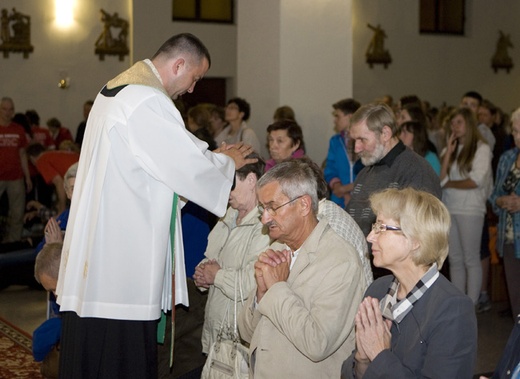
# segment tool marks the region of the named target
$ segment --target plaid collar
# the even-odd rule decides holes
[[[439,276],[439,273],[435,262],[403,300],[397,301],[397,291],[399,287],[399,283],[395,276],[392,282],[385,297],[381,300],[380,305],[383,316],[387,319],[395,321],[396,323],[400,323],[404,318],[412,309],[415,302],[422,297],[425,292],[432,286]]]

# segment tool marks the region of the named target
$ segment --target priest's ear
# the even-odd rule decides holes
[[[174,60],[172,68],[173,70],[173,72],[176,76],[179,75],[183,68],[185,67],[186,63],[185,59],[183,58],[178,58]]]

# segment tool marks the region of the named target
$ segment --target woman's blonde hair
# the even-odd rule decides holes
[[[449,124],[456,116],[461,115],[465,122],[466,131],[462,149],[458,155],[454,154],[450,157],[450,167],[456,159],[460,172],[465,175],[471,171],[473,160],[479,143],[486,143],[486,142],[477,128],[477,119],[471,110],[465,107],[461,107],[453,110],[448,117]]]
[[[451,221],[448,210],[441,201],[432,194],[411,188],[399,189],[390,188],[370,195],[370,204],[375,214],[382,215],[398,222],[404,236],[419,245],[417,249],[412,252],[412,261],[418,266],[430,267],[434,262],[440,269],[448,254],[448,240]]]

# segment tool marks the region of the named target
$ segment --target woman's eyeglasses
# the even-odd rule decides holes
[[[391,231],[399,231],[403,230],[399,227],[387,225],[380,222],[377,222],[372,224],[372,231],[376,234],[378,234],[384,231],[390,230]]]

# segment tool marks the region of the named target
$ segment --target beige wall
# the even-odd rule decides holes
[[[85,100],[93,98],[107,81],[130,66],[133,61],[150,57],[164,41],[172,35],[181,32],[191,32],[199,36],[208,46],[212,55],[213,65],[207,75],[230,78],[236,77],[236,26],[232,25],[173,23],[171,19],[171,1],[159,1],[151,3],[146,0],[75,0],[75,20],[73,25],[66,29],[58,29],[54,22],[54,0],[1,0],[0,9],[15,9],[31,16],[33,53],[25,60],[21,54],[11,53],[7,60],[0,55],[0,97],[7,96],[12,97],[17,111],[23,112],[28,109],[36,109],[41,116],[42,124],[51,117],[57,117],[75,133],[78,124],[82,119],[82,106]],[[134,47],[130,55],[121,62],[117,56],[106,56],[103,62],[94,53],[94,43],[102,31],[99,13],[101,7],[109,13],[118,12],[121,17],[129,20]],[[70,88],[62,90],[57,87],[61,72],[65,72],[70,79]],[[132,13],[136,15],[135,19],[131,18]]]
[[[268,0],[260,2],[253,0],[241,0],[238,4],[238,51],[237,94],[249,100],[252,107],[251,125],[256,131],[261,142],[266,140],[266,127],[271,123],[274,110],[280,105],[290,105],[295,111],[297,120],[303,129],[309,156],[320,164],[325,159],[329,138],[333,133],[332,129],[331,104],[342,98],[352,96],[352,61],[350,51],[352,47],[352,37],[350,13],[350,1],[340,0],[317,1],[305,0]]]
[[[353,0],[354,26],[354,95],[362,102],[370,101],[384,94],[392,94],[396,99],[403,95],[416,94],[437,107],[444,102],[454,105],[458,105],[461,95],[469,90],[476,90],[508,112],[520,104],[520,93],[512,89],[520,86],[520,78],[518,68],[520,61],[520,31],[517,26],[517,17],[520,13],[520,3],[516,0],[499,0],[491,2],[484,0],[466,1],[466,32],[464,36],[442,35],[419,35],[419,2],[415,0]],[[381,64],[371,69],[365,62],[365,52],[373,33],[367,26],[367,22],[374,25],[380,24],[388,36],[384,46],[391,52],[393,63],[385,70]],[[508,74],[503,69],[495,74],[491,67],[491,58],[494,53],[500,29],[511,34],[512,42],[516,47],[508,52],[517,66]]]
[[[255,129],[263,149],[262,155],[267,158],[267,150],[264,145],[266,140],[266,128],[272,121],[273,110],[280,105],[281,99],[280,85],[281,81],[281,71],[280,0],[266,0],[261,2],[254,0],[244,0],[237,3],[237,85],[236,92],[237,96],[245,98],[251,105],[251,115],[248,125]]]
[[[146,0],[133,0],[134,18],[134,57],[136,61],[151,57],[164,41],[173,35],[178,33],[187,32],[195,34],[208,46],[212,59],[212,66],[205,76],[232,78],[236,76],[236,26],[227,24],[202,23],[180,22],[173,22],[171,18],[171,0],[151,1]]]
[[[494,51],[499,29],[511,34],[514,47],[510,53],[516,65],[520,64],[520,35],[515,23],[520,7],[518,0],[494,0],[492,11],[488,0],[467,1],[466,36],[426,36],[418,34],[418,2],[414,0],[236,0],[237,25],[199,24],[171,21],[171,0],[76,0],[75,23],[69,30],[58,30],[54,24],[54,0],[2,0],[0,8],[15,8],[32,16],[32,43],[36,50],[25,60],[21,54],[11,54],[7,60],[0,56],[0,96],[12,96],[18,111],[35,108],[44,121],[55,115],[74,131],[82,116],[82,104],[86,99],[94,97],[106,81],[131,65],[131,56],[120,62],[117,57],[109,56],[102,63],[94,53],[94,43],[102,29],[99,14],[100,7],[130,20],[133,40],[133,61],[149,57],[165,39],[176,33],[186,31],[197,35],[208,45],[214,62],[207,76],[229,78],[228,96],[240,95],[249,100],[252,106],[251,123],[263,143],[266,129],[277,106],[287,104],[293,107],[304,130],[309,156],[320,163],[324,159],[332,131],[331,104],[341,98],[353,96],[364,103],[389,92],[395,97],[415,93],[437,106],[444,101],[455,105],[465,90],[475,89],[508,111],[520,105],[520,94],[514,90],[520,83],[517,66],[508,75],[504,70],[495,74],[489,64]],[[382,25],[388,35],[386,43],[394,62],[385,70],[381,65],[370,69],[365,62],[364,54],[372,34],[366,23]],[[57,86],[61,72],[66,72],[71,80],[69,90],[60,90]]]
[[[17,111],[23,112],[28,109],[36,109],[42,120],[42,124],[51,117],[58,117],[64,125],[74,131],[82,118],[82,108],[84,101],[95,96],[106,81],[128,66],[128,57],[121,63],[117,57],[106,57],[102,63],[94,53],[94,44],[102,30],[98,9],[103,8],[110,12],[118,11],[122,18],[129,18],[129,1],[120,1],[118,7],[111,1],[77,1],[75,12],[76,16],[74,24],[69,29],[60,29],[55,25],[54,0],[2,0],[0,8],[11,10],[14,6],[19,12],[31,15],[31,41],[35,51],[26,59],[19,53],[10,53],[8,60],[0,56],[0,81],[1,85],[0,96],[12,96]],[[63,73],[70,77],[70,88],[66,90],[58,89],[58,83]]]

